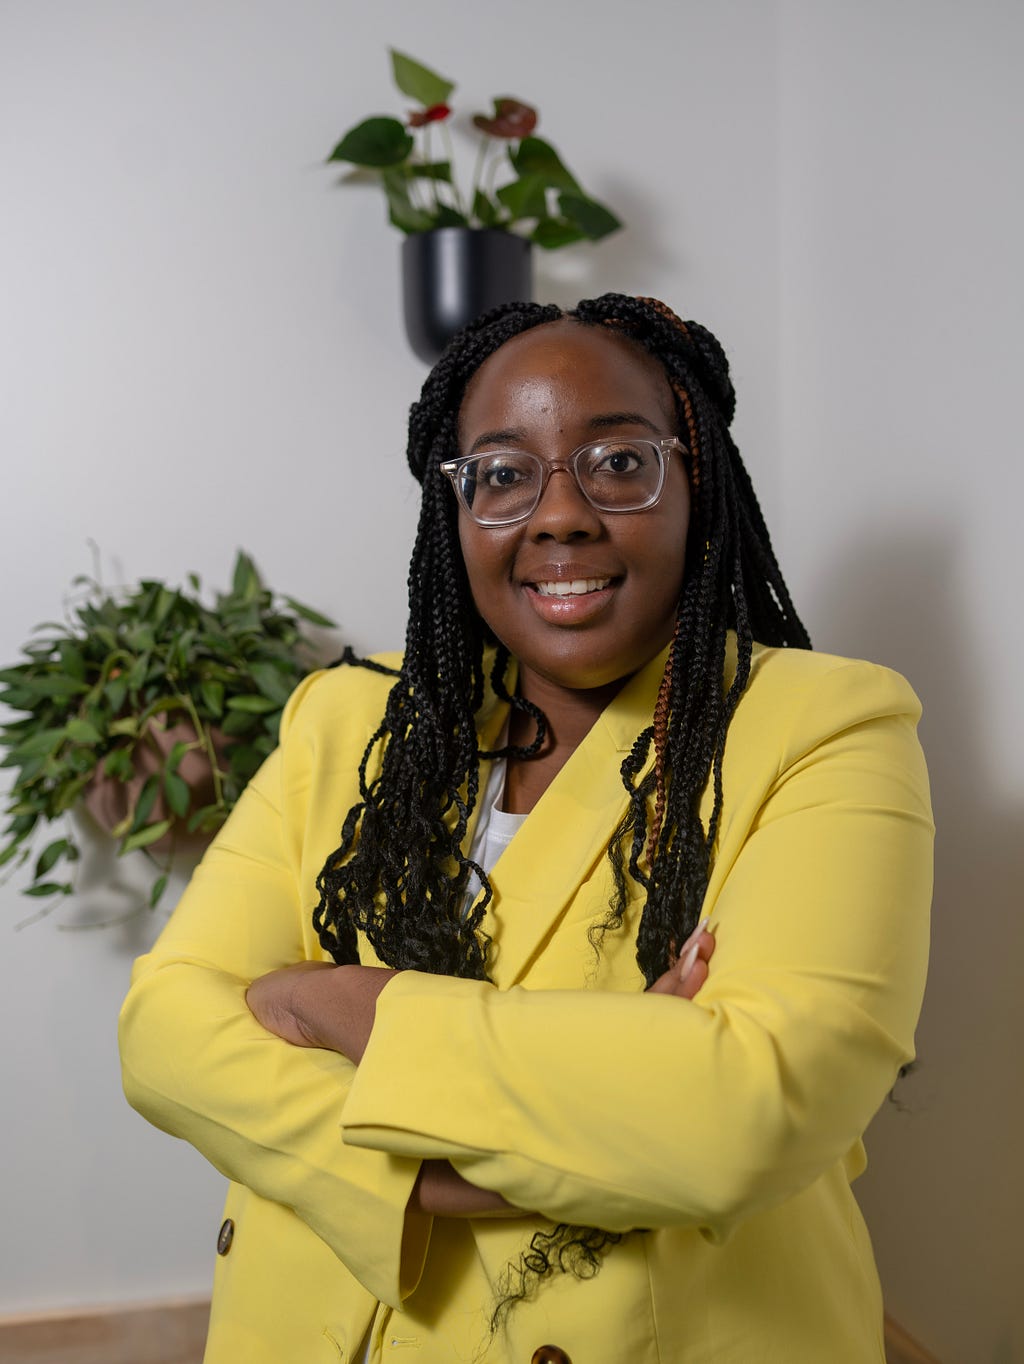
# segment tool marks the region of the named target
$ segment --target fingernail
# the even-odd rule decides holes
[[[702,933],[706,929],[709,922],[709,917],[704,917],[683,944],[680,955],[685,952],[694,944],[698,941]]]
[[[685,980],[692,969],[697,959],[699,950],[699,945],[695,942],[680,962],[679,974],[681,980]]]

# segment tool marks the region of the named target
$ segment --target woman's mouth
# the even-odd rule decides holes
[[[576,597],[599,591],[609,586],[612,580],[608,578],[589,578],[560,581],[538,582],[529,584],[539,595],[547,597]]]
[[[524,584],[525,595],[537,616],[546,623],[561,626],[582,626],[601,616],[614,596],[620,579],[609,577],[597,577],[528,582]]]

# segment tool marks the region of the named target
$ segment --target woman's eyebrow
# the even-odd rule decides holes
[[[656,433],[660,433],[661,427],[641,413],[633,411],[616,411],[607,413],[596,414],[589,420],[588,424],[592,429],[599,430],[626,425],[641,425]]]
[[[639,425],[649,429],[652,433],[661,434],[661,426],[651,420],[641,413],[633,411],[615,411],[595,414],[587,420],[587,425],[591,430],[600,431],[630,425]],[[485,446],[519,443],[525,443],[528,439],[526,431],[521,428],[505,428],[485,432],[478,435],[469,448],[467,454],[473,454]]]
[[[472,455],[485,445],[498,445],[516,442],[525,442],[527,438],[526,432],[521,428],[507,428],[482,433],[475,439],[467,452]]]

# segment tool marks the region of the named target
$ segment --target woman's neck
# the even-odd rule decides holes
[[[541,710],[546,722],[544,741],[537,753],[527,759],[508,759],[505,791],[500,808],[510,813],[526,813],[531,810],[624,684],[624,679],[602,687],[588,690],[571,690],[557,685],[538,675],[523,670],[519,679],[519,694]],[[509,723],[509,745],[527,748],[535,739],[536,729],[533,717],[513,708]]]

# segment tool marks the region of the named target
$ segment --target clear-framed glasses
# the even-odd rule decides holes
[[[481,526],[506,526],[529,518],[538,507],[551,474],[556,471],[570,472],[584,498],[597,510],[614,513],[642,511],[655,505],[663,491],[668,455],[674,450],[685,453],[687,448],[674,436],[660,440],[625,438],[588,443],[575,450],[565,461],[549,462],[528,451],[511,449],[490,451],[442,462],[439,469],[449,477],[462,508]]]

